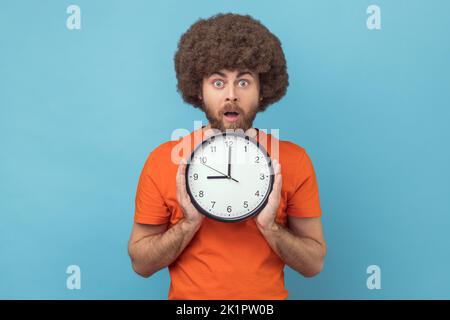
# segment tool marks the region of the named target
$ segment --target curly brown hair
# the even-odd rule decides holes
[[[281,99],[285,94],[289,84],[286,63],[280,40],[274,35],[259,21],[248,15],[241,15],[229,13],[224,14],[220,13],[207,19],[200,19],[192,25],[182,36],[178,44],[178,49],[174,57],[176,76],[178,81],[176,90],[181,93],[183,100],[197,108],[202,108],[202,102],[198,96],[201,92],[203,77],[210,75],[214,72],[222,69],[235,70],[249,70],[259,74],[260,84],[260,97],[262,98],[257,111],[263,111],[271,104]]]

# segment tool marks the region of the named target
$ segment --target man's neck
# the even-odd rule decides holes
[[[201,126],[202,132],[203,136],[207,130],[211,129],[211,126],[209,122],[208,124],[202,127]],[[251,127],[256,130],[256,136],[260,135],[259,134],[259,129],[254,127]]]

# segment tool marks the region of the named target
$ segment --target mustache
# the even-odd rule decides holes
[[[240,114],[244,114],[244,110],[236,104],[232,103],[228,103],[224,105],[224,106],[220,112],[221,115],[223,115],[227,112],[236,112]]]

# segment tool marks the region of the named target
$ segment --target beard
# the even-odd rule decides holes
[[[233,130],[242,129],[244,132],[253,126],[253,122],[255,118],[258,111],[257,107],[250,109],[250,111],[246,112],[240,107],[236,104],[230,103],[225,104],[223,108],[219,110],[218,116],[203,103],[203,109],[211,127],[211,128],[219,130],[224,133],[227,130]],[[226,112],[238,112],[239,114],[237,121],[231,122],[227,121],[224,116]]]

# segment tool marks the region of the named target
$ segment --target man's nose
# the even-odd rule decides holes
[[[227,96],[226,100],[234,103],[238,102],[238,98],[236,94],[234,86],[230,86],[228,92],[227,91]]]

